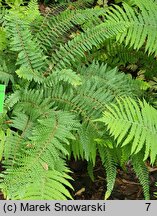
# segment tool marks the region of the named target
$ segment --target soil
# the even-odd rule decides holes
[[[74,181],[71,182],[75,190],[71,192],[75,200],[103,200],[106,189],[106,184],[105,171],[103,167],[99,158],[98,157],[97,163],[94,169],[94,173],[95,179],[93,183],[89,176],[90,175],[88,175],[86,162],[77,162],[73,161],[70,162],[71,169],[73,170],[72,176],[74,180]],[[120,168],[117,168],[117,175],[115,185],[112,193],[109,199],[110,200],[144,200],[143,191],[141,186],[137,178],[134,173],[131,165],[127,165],[127,169],[128,170],[124,171]],[[157,173],[156,168],[155,168],[151,170],[150,175],[150,194],[151,198],[149,199],[153,200],[157,199],[157,197],[154,196],[154,192],[157,191],[157,187],[155,186],[155,182],[157,182]],[[81,165],[82,164],[82,170],[78,164]]]

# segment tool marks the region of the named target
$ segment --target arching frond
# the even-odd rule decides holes
[[[109,38],[113,37],[125,29],[125,24],[124,26],[114,23],[113,25],[111,24],[102,23],[94,28],[90,29],[89,29],[84,33],[82,33],[74,38],[74,39],[70,41],[66,44],[65,45],[61,45],[59,50],[56,50],[55,56],[54,54],[51,59],[55,69],[60,69],[64,68],[69,67],[74,63],[78,61],[79,61],[80,58],[85,56],[87,51],[91,50],[94,46],[98,48],[103,42]]]

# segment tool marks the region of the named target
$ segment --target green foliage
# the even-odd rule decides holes
[[[155,44],[156,39],[156,34],[157,28],[156,24],[157,18],[156,9],[157,11],[157,6],[156,2],[153,1],[155,0],[145,1],[138,0],[134,2],[139,8],[139,10],[136,10],[136,8],[134,8],[125,3],[123,3],[123,8],[120,7],[115,5],[108,10],[107,15],[107,22],[110,23],[118,23],[123,26],[123,24],[126,28],[126,30],[119,34],[117,34],[116,38],[121,44],[124,40],[125,41],[125,45],[133,46],[137,50],[142,47],[143,44],[145,44],[145,51],[149,54],[157,54],[157,48]]]
[[[24,3],[24,1],[22,0],[4,0],[4,1],[9,7],[17,9],[20,5]]]
[[[105,199],[105,200],[109,198],[113,189],[115,183],[116,175],[116,166],[115,162],[113,158],[112,149],[111,149],[108,147],[106,147],[102,145],[103,146],[99,146],[99,152],[101,159],[106,171],[107,189],[107,191],[106,191],[104,199]]]
[[[145,199],[148,200],[150,199],[149,186],[149,175],[148,170],[145,165],[146,164],[142,161],[143,155],[140,153],[137,154],[132,157],[132,160],[133,168],[137,176],[138,177],[141,184],[142,185]]]
[[[106,124],[107,128],[110,132],[111,136],[113,136],[116,141],[117,145],[121,145],[123,148],[127,145],[131,146],[130,157],[132,154],[132,161],[133,167],[139,179],[141,184],[143,187],[145,199],[149,199],[149,190],[148,171],[143,161],[145,161],[149,157],[152,164],[156,161],[157,152],[156,150],[157,128],[157,118],[156,120],[157,111],[152,107],[145,101],[141,102],[141,101],[136,102],[134,99],[128,98],[122,98],[117,100],[116,104],[107,105],[103,117],[100,121],[102,121]],[[144,155],[142,154],[144,151]]]
[[[106,173],[107,188],[104,199],[108,199],[112,192],[115,181],[117,164],[125,170],[125,164],[130,160],[143,188],[145,198],[149,200],[149,189],[148,172],[144,162],[149,159],[153,165],[156,161],[156,155],[157,125],[155,104],[156,100],[153,85],[147,82],[148,76],[156,80],[156,57],[157,50],[155,44],[157,32],[156,23],[156,1],[151,0],[150,2],[141,0],[124,3],[120,6],[92,7],[93,0],[70,2],[54,4],[40,13],[37,0],[31,0],[27,6],[22,6],[22,1],[13,1],[9,8],[0,7],[0,81],[6,85],[6,96],[4,112],[0,117],[0,156],[3,169],[1,173],[0,187],[6,199],[41,199],[45,200],[58,199],[72,199],[68,189],[72,187],[70,183],[70,171],[66,164],[66,159],[73,155],[75,159],[87,160],[90,177],[94,180],[93,169],[96,163],[96,156],[99,154]],[[147,79],[141,79],[133,74],[136,70],[139,75],[141,70],[146,71]],[[128,70],[131,74],[127,74]]]
[[[54,199],[58,198],[65,199],[65,196],[71,197],[67,190],[60,183],[71,187],[70,184],[63,178],[70,178],[63,172],[67,172],[67,169],[64,164],[64,159],[58,166],[58,162],[68,153],[64,147],[65,144],[69,144],[68,139],[74,139],[74,137],[70,131],[75,130],[79,125],[73,118],[71,114],[65,112],[53,111],[50,110],[47,116],[35,118],[34,116],[30,117],[26,114],[22,112],[18,112],[13,119],[11,124],[13,129],[10,131],[10,135],[6,139],[5,143],[4,158],[5,158],[3,162],[7,169],[5,173],[0,176],[4,179],[2,185],[4,194],[7,194],[7,199],[21,199],[30,198],[41,199],[41,193],[44,199]],[[50,184],[50,193],[46,193],[48,191],[43,189],[49,187]],[[18,130],[20,134],[14,133],[14,128]],[[57,167],[61,171],[57,173]],[[37,188],[32,192],[33,187]],[[9,169],[8,165],[13,168]],[[36,189],[41,188],[41,191]]]
[[[131,154],[137,154],[143,148],[145,148],[145,155],[143,160],[146,160],[150,156],[151,161],[152,165],[155,162],[157,154],[156,148],[157,130],[157,121],[156,117],[157,115],[157,111],[145,101],[138,101],[138,104],[134,99],[128,98],[117,99],[117,104],[106,105],[107,110],[104,112],[104,116],[101,120],[107,125],[107,129],[109,129],[110,133],[117,141],[117,145],[121,144],[123,146],[127,145],[131,143],[132,147],[131,148]]]
[[[46,53],[48,53],[48,55],[56,55],[52,52],[54,52],[56,48],[66,41],[67,41],[67,37],[74,37],[68,33],[76,28],[74,27],[77,25],[82,25],[93,17],[94,19],[99,16],[104,14],[104,11],[103,11],[99,9],[95,9],[75,10],[70,10],[68,7],[66,10],[61,13],[57,16],[48,16],[48,14],[42,19],[41,20],[36,29],[36,36],[40,43],[44,50],[45,49],[46,49]],[[51,14],[51,9],[50,12]]]
[[[6,34],[4,30],[1,28],[0,29],[0,51],[2,51],[6,48],[7,44]]]
[[[16,72],[19,77],[25,79],[30,80],[34,79],[35,81],[40,82],[42,81],[42,77],[41,73],[38,72],[42,70],[42,69],[46,57],[42,54],[42,52],[39,47],[38,49],[38,45],[37,41],[33,40],[31,33],[28,29],[24,29],[22,25],[19,20],[14,19],[14,23],[9,23],[13,26],[13,30],[10,26],[9,30],[11,30],[12,39],[10,44],[12,48],[10,49],[13,51],[17,51],[18,55],[16,65],[22,65]]]

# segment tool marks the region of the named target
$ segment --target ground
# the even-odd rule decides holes
[[[97,162],[95,169],[94,170],[95,180],[93,183],[87,172],[86,166],[86,162],[80,162],[71,161],[70,164],[71,168],[73,171],[72,178],[73,176],[74,180],[72,184],[75,190],[71,192],[75,200],[100,200],[104,199],[104,196],[106,188],[106,183],[105,172],[100,159],[98,159]],[[109,199],[112,200],[144,200],[142,188],[139,182],[132,169],[132,166],[128,164],[127,167],[127,171],[124,172],[121,168],[117,168],[117,176],[114,188],[112,193]],[[150,188],[151,200],[157,199],[155,196],[154,198],[154,193],[157,189],[155,185],[155,183],[157,180],[157,173],[156,168],[154,168],[150,170]]]

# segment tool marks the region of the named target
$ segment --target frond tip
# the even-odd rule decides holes
[[[106,200],[110,197],[111,193],[112,193],[115,182],[116,176],[116,165],[114,160],[113,157],[112,150],[111,152],[110,148],[107,148],[103,146],[99,146],[99,153],[104,167],[106,172],[107,188],[104,198]]]
[[[145,164],[142,160],[142,154],[141,153],[134,155],[132,158],[132,162],[133,168],[139,180],[141,185],[142,185],[143,189],[144,196],[146,200],[149,200],[150,199],[149,186],[149,173],[147,168]]]

